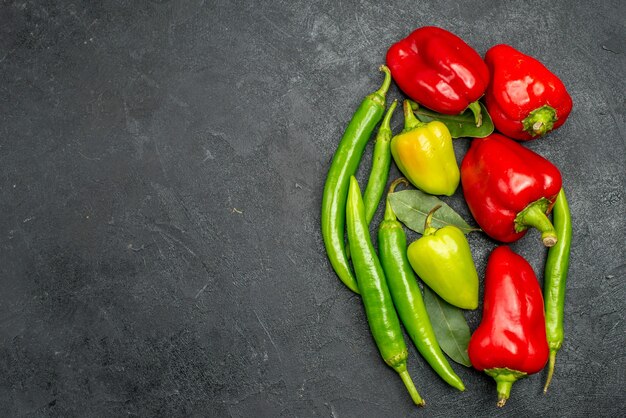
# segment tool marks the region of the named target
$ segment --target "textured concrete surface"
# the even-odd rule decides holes
[[[3,1],[0,8],[0,273],[0,415],[5,417],[196,416],[232,417],[567,416],[621,416],[626,406],[625,278],[626,92],[625,5],[624,1],[513,1],[265,2],[139,0],[100,2],[58,1]],[[319,229],[319,209],[326,170],[344,128],[360,99],[381,83],[377,70],[389,45],[418,26],[433,24],[452,30],[482,53],[495,43],[508,43],[538,58],[563,79],[576,103],[569,120],[559,131],[527,146],[555,162],[562,170],[575,224],[565,322],[566,338],[549,395],[541,394],[544,372],[517,383],[505,409],[495,409],[495,385],[486,375],[455,365],[468,390],[461,394],[443,384],[411,347],[409,369],[428,406],[416,411],[395,374],[380,360],[368,331],[360,301],[337,280],[325,256]],[[541,273],[545,252],[533,232],[513,246]],[[469,238],[480,275],[495,243],[476,233]],[[469,220],[460,191],[447,201]],[[365,180],[371,159],[369,147],[358,177]],[[469,144],[466,139],[454,142],[459,161]],[[478,326],[480,311],[467,314],[471,329]],[[397,114],[393,125],[397,131],[403,119]],[[394,87],[389,98],[402,97]]]

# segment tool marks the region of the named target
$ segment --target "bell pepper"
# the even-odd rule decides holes
[[[469,107],[474,114],[477,126],[481,124],[480,107],[477,101],[484,94],[489,82],[489,70],[479,54],[459,37],[441,28],[429,26],[419,28],[403,39],[392,45],[387,52],[386,59],[394,80],[407,96],[428,108],[440,113],[449,114],[460,114]]]
[[[535,227],[540,231],[544,246],[551,247],[557,242],[557,236],[555,230],[547,215],[551,209],[561,188],[562,180],[560,172],[551,162],[520,144],[502,135],[495,133],[481,139],[474,139],[461,164],[461,180],[465,199],[474,218],[485,233],[494,239],[503,242],[514,242],[524,235],[529,227]]]
[[[563,124],[571,112],[573,103],[562,81],[539,61],[507,45],[501,44],[490,48],[485,55],[485,60],[491,75],[491,80],[486,92],[485,99],[487,109],[497,130],[512,138],[520,140],[528,140],[538,138],[559,127]]]
[[[427,193],[439,195],[453,195],[460,181],[460,174],[453,147],[450,133],[448,129],[442,122],[434,121],[427,123],[420,122],[415,116],[409,101],[405,100],[403,106],[405,121],[404,130],[393,138],[391,142],[391,152],[397,166],[404,175],[413,185]]]
[[[486,269],[483,316],[479,326],[470,338],[468,349],[469,358],[475,369],[485,372],[496,380],[498,395],[498,406],[503,406],[509,397],[512,384],[517,380],[530,374],[539,372],[546,364],[549,354],[544,317],[544,304],[540,287],[530,264],[522,257],[506,246],[500,246],[493,251],[489,257]]]
[[[410,244],[407,250],[407,257],[411,266],[416,273],[432,290],[449,303],[463,309],[476,309],[478,305],[478,295],[479,281],[467,239],[461,230],[454,226],[449,225],[438,229],[431,226],[433,213],[442,206],[438,205],[430,211],[426,219],[423,236]]]

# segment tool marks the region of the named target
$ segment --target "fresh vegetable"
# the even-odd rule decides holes
[[[446,114],[460,114],[469,107],[475,115],[475,124],[481,126],[480,107],[477,101],[484,94],[489,82],[489,71],[479,54],[460,38],[448,31],[437,27],[428,26],[419,28],[403,39],[392,45],[387,52],[386,60],[394,79],[400,88],[412,99],[434,111]]]
[[[462,231],[453,226],[448,226],[438,229],[431,226],[433,214],[441,207],[437,206],[431,210],[426,219],[423,236],[409,245],[407,252],[408,259],[413,269],[424,282],[435,292],[450,304],[465,309],[476,309],[478,305],[478,277],[471,253],[468,241]]]
[[[450,385],[462,391],[465,389],[464,384],[451,367],[440,348],[423,301],[419,287],[406,255],[406,237],[402,225],[397,220],[389,201],[387,199],[384,219],[378,228],[378,244],[380,259],[396,310],[407,332],[420,353],[438,375]],[[396,186],[401,183],[409,184],[403,177],[393,182],[388,192],[392,194]]]
[[[409,101],[404,100],[405,127],[401,133],[393,137],[391,144],[391,152],[397,166],[407,179],[414,185],[427,193],[441,195],[452,195],[458,186],[460,176],[450,134],[447,128],[442,122],[434,121],[426,124],[421,122],[415,117]]]
[[[529,227],[534,227],[541,231],[542,241],[546,247],[553,246],[557,241],[557,234],[552,224],[546,215],[550,210],[562,185],[561,175],[558,169],[549,161],[518,143],[502,135],[495,133],[485,138],[474,139],[461,164],[461,178],[464,195],[470,211],[481,228],[491,237],[502,242],[512,242],[521,238]]]
[[[368,181],[363,196],[364,206],[365,204],[366,219],[368,223],[372,220],[384,191],[387,182],[391,161],[390,145],[392,137],[392,132],[390,126],[390,121],[397,104],[397,100],[394,100],[390,106],[381,123],[375,141],[372,159],[372,165]]]
[[[325,184],[322,200],[321,221],[323,239],[330,262],[342,282],[355,293],[359,293],[358,285],[355,277],[350,268],[345,248],[344,235],[346,201],[350,176],[355,174],[366,145],[375,127],[382,117],[385,107],[385,97],[391,82],[390,70],[384,65],[379,69],[385,73],[385,78],[381,87],[375,92],[367,96],[362,102],[349,123],[339,144],[330,166]]]
[[[570,212],[564,191],[562,188],[556,199],[553,209],[553,221],[559,240],[556,245],[549,249],[544,272],[544,292],[547,340],[550,351],[548,374],[544,389],[544,394],[547,390],[553,375],[557,351],[561,348],[564,337],[563,325],[565,290],[569,263],[572,228]]]
[[[483,315],[481,323],[471,337],[468,348],[469,359],[477,370],[483,371],[496,380],[498,396],[498,406],[503,407],[509,397],[512,385],[516,380],[539,371],[543,368],[548,360],[548,346],[546,334],[543,299],[540,288],[532,268],[525,259],[506,246],[500,246],[493,251],[488,260],[486,272]]]
[[[348,237],[352,261],[360,288],[363,303],[371,332],[384,361],[399,374],[415,404],[421,406],[425,404],[416,389],[407,370],[406,364],[408,352],[382,267],[371,242],[368,224],[366,220],[364,207],[358,183],[355,177],[351,175],[346,210],[346,214]]]
[[[520,140],[528,140],[540,137],[562,125],[570,114],[572,107],[572,100],[561,80],[536,59],[524,54],[508,45],[500,44],[489,49],[485,56],[485,61],[490,70],[491,78],[485,97],[486,106],[498,131],[512,138]]]

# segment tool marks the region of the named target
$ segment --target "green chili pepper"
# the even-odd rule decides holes
[[[397,100],[394,100],[390,106],[379,128],[376,138],[373,153],[371,170],[363,197],[365,207],[366,219],[368,223],[372,220],[380,201],[387,183],[388,176],[391,163],[391,154],[390,147],[392,136],[392,132],[390,126],[390,121],[397,104]]]
[[[391,82],[390,70],[384,65],[379,68],[385,73],[385,79],[379,90],[367,96],[362,102],[350,121],[334,155],[327,177],[323,193],[321,217],[322,234],[329,259],[333,268],[343,283],[355,293],[359,293],[357,282],[354,275],[350,269],[344,242],[345,208],[350,176],[355,174],[366,145],[375,127],[383,116],[385,105],[385,97]]]
[[[425,404],[417,391],[407,370],[407,363],[408,351],[405,343],[400,325],[386,281],[382,267],[371,242],[368,223],[366,222],[364,206],[357,180],[351,175],[347,201],[346,212],[348,239],[352,257],[352,261],[358,282],[370,329],[380,353],[386,364],[393,368],[400,376],[415,404],[421,406]]]
[[[420,353],[438,375],[450,385],[462,391],[465,390],[464,384],[448,363],[438,343],[422,298],[421,292],[415,276],[407,258],[406,251],[407,247],[406,238],[402,225],[397,220],[390,203],[387,198],[384,219],[379,226],[378,235],[378,243],[380,259],[396,310],[407,332]],[[388,194],[392,193],[400,182],[409,185],[405,178],[399,178],[391,184]]]
[[[544,393],[546,393],[553,375],[557,352],[561,347],[564,339],[563,322],[565,291],[569,262],[572,228],[570,212],[564,191],[562,188],[556,198],[553,210],[553,223],[558,239],[557,243],[549,249],[545,266],[544,283],[545,317],[547,338],[550,351],[548,376],[544,388]]]

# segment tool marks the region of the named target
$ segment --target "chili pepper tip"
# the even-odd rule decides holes
[[[416,405],[421,407],[425,406],[425,401],[422,399],[414,385],[414,384],[408,372],[406,370],[399,372],[400,376],[413,401]]]
[[[546,394],[552,379],[554,371],[556,356],[556,351],[554,350],[550,350],[549,363],[548,375],[547,376],[545,385],[543,391],[544,394]]]

